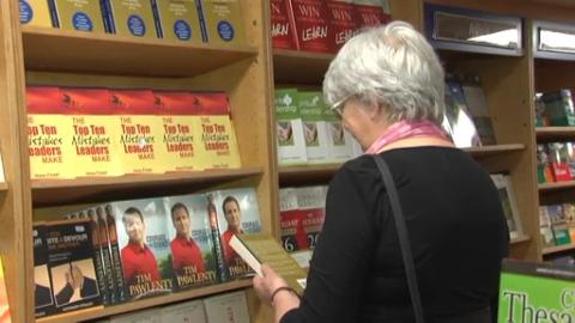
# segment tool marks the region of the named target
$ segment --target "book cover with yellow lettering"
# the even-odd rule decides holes
[[[134,299],[168,293],[172,291],[174,283],[172,265],[172,257],[170,249],[170,239],[167,229],[169,218],[164,198],[151,198],[135,200],[121,201],[109,203],[112,207],[117,220],[117,228],[118,244],[120,251],[124,281],[128,299]]]
[[[234,128],[230,118],[229,100],[225,93],[217,93],[193,93],[194,100],[200,111],[200,120],[199,125],[196,129],[196,137],[200,138],[200,143],[198,151],[200,165],[206,165],[206,168],[216,169],[237,168],[241,168],[241,163]]]
[[[202,43],[202,35],[200,25],[200,20],[195,0],[152,0],[152,4],[156,20],[158,35],[162,38],[170,40],[198,43]]]
[[[204,34],[204,40],[211,44],[224,45],[245,45],[246,41],[245,36],[244,23],[241,11],[241,5],[242,1],[238,0],[199,0],[199,12]]]
[[[170,212],[169,216],[168,233],[172,258],[172,264],[177,288],[181,290],[201,286],[218,283],[216,255],[214,253],[214,244],[211,237],[211,230],[207,210],[208,200],[202,195],[183,195],[167,197],[165,201]]]
[[[51,0],[53,21],[55,27],[67,30],[73,30],[91,32],[103,33],[105,32],[103,16],[99,0]]]
[[[150,0],[102,0],[103,5],[109,32],[116,34],[127,36],[132,36],[140,38],[157,39],[158,36],[156,32],[154,16],[152,9],[152,5]]]
[[[27,118],[28,148],[30,159],[30,171],[32,179],[69,179],[75,177],[74,166],[75,154],[72,145],[72,120],[70,116],[65,114],[62,102],[62,91],[56,87],[28,87],[26,91],[27,110],[28,114]]]
[[[113,104],[116,111],[121,111],[120,122],[120,147],[119,154],[121,157],[123,167],[126,174],[138,174],[163,173],[171,167],[167,164],[168,158],[161,139],[163,134],[162,126],[161,111],[155,101],[156,99],[153,92],[149,90],[111,90]]]
[[[25,25],[41,27],[50,28],[52,27],[51,15],[50,10],[48,3],[48,0],[19,0],[19,4],[20,20],[21,24]]]
[[[74,152],[74,169],[77,177],[89,177],[116,176],[124,174],[119,153],[118,128],[118,119],[111,104],[110,90],[98,88],[62,88],[64,108],[71,113],[70,117],[72,121],[72,144]]]
[[[201,151],[197,148],[200,142],[196,131],[199,126],[199,108],[194,102],[194,98],[190,93],[186,92],[155,91],[156,103],[160,105],[162,124],[162,148],[168,156],[166,163],[169,167],[166,171],[197,171],[202,170],[208,166],[200,164],[201,157],[197,154]]]

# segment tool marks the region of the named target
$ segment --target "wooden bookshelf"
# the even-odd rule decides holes
[[[531,238],[528,236],[520,236],[522,237],[518,237],[511,240],[510,243],[511,244],[513,245],[527,242],[531,241]]]
[[[557,246],[552,247],[544,248],[542,253],[544,254],[542,255],[548,255],[563,252],[573,250],[575,251],[575,244],[569,244],[565,245]]]
[[[341,166],[340,162],[335,164],[308,165],[296,166],[285,166],[279,168],[279,181],[281,186],[294,185],[309,183],[322,183],[326,184],[333,176]]]
[[[8,191],[8,184],[5,182],[0,182],[0,192],[4,192]]]
[[[42,206],[66,203],[78,203],[96,199],[97,200],[108,197],[112,199],[120,197],[141,196],[148,190],[152,190],[156,193],[164,191],[163,195],[185,191],[192,187],[196,187],[205,184],[213,185],[219,183],[262,175],[263,171],[262,167],[248,167],[237,169],[213,170],[190,172],[174,172],[163,174],[135,175],[128,175],[115,177],[87,178],[64,180],[32,180],[32,187],[33,200],[35,205]]]
[[[542,192],[560,190],[571,189],[575,188],[575,181],[566,181],[562,182],[558,182],[548,183],[539,184],[539,191]]]
[[[522,144],[506,144],[502,145],[496,145],[466,148],[462,149],[475,158],[482,158],[489,157],[497,155],[501,155],[513,152],[519,152],[525,150],[526,145]]]
[[[321,84],[324,75],[328,68],[330,63],[335,56],[334,54],[328,54],[289,50],[283,50],[273,49],[273,55],[274,79],[276,83],[301,84],[310,84],[317,85]]]
[[[172,303],[200,298],[220,293],[233,291],[253,286],[251,280],[240,280],[206,287],[192,290],[175,293],[164,296],[155,297],[122,304],[104,307],[100,306],[71,312],[63,314],[50,316],[38,319],[36,322],[43,323],[75,322],[80,321],[92,320],[139,310]]]
[[[44,71],[98,73],[120,75],[175,76],[192,76],[199,75],[242,60],[256,57],[257,49],[250,47],[238,48],[199,44],[195,45],[185,44],[160,39],[156,40],[146,40],[110,34],[96,34],[84,32],[22,26],[22,35],[25,66],[27,70],[39,70]]]
[[[558,141],[562,140],[567,141],[575,141],[575,127],[544,127],[540,128],[536,128],[537,139],[543,141],[558,140]]]

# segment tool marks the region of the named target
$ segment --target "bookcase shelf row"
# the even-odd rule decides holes
[[[273,49],[273,66],[274,80],[278,83],[311,84],[316,85],[321,84],[324,75],[328,68],[330,63],[335,56],[334,54],[315,53],[289,50],[285,50]]]
[[[158,192],[165,188],[171,187],[184,189],[192,185],[210,184],[209,185],[258,176],[263,173],[263,169],[258,167],[245,167],[247,168],[233,169],[211,170],[192,172],[177,172],[162,174],[136,175],[128,175],[116,177],[87,178],[64,180],[32,180],[32,192],[34,204],[38,206],[80,202],[90,198],[111,194],[118,196],[119,192],[132,191],[140,192],[151,189]]]
[[[575,181],[565,181],[563,182],[556,182],[539,184],[539,191],[542,192],[559,190],[570,189],[575,188]]]
[[[536,134],[538,140],[571,140],[575,141],[575,127],[544,127],[542,128],[536,128]]]
[[[341,164],[336,163],[332,164],[311,165],[285,166],[279,168],[279,180],[281,185],[297,183],[300,182],[321,181],[325,182],[329,180],[341,166]],[[498,145],[466,148],[462,149],[478,160],[479,159],[489,157],[501,154],[506,154],[510,152],[521,151],[525,149],[525,145],[521,144],[508,144],[504,145]]]
[[[258,52],[256,48],[246,47],[226,47],[210,45],[194,45],[184,44],[163,40],[149,40],[137,39],[107,34],[95,34],[82,32],[23,26],[22,31],[24,58],[26,70],[34,70],[68,72],[82,72],[121,75],[185,76],[192,76],[199,75],[248,58],[255,58]]]
[[[252,285],[251,279],[247,279],[220,284],[192,290],[175,293],[168,295],[140,300],[118,305],[105,307],[101,306],[91,308],[38,319],[35,322],[42,323],[76,322],[97,319],[129,312],[167,304],[204,297],[220,293],[251,287]]]
[[[552,254],[566,251],[573,250],[575,249],[575,244],[569,244],[567,245],[563,245],[545,248],[543,250],[543,255],[548,255]]]

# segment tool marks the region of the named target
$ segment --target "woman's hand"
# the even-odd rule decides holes
[[[257,275],[253,278],[253,285],[260,299],[265,302],[271,303],[271,296],[274,291],[279,287],[288,286],[287,284],[272,268],[263,263],[261,269],[263,274],[263,278]]]

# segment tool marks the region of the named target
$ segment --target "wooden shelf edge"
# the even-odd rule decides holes
[[[523,144],[504,144],[500,145],[482,146],[478,147],[464,148],[462,150],[474,156],[491,155],[509,152],[512,152],[525,150],[526,146]]]
[[[543,250],[543,255],[547,255],[571,250],[575,250],[575,244],[572,243],[572,244],[557,246],[545,248]]]
[[[72,322],[90,320],[111,316],[161,305],[204,297],[224,292],[247,288],[252,286],[251,278],[245,280],[235,281],[216,285],[208,286],[203,288],[174,293],[169,295],[151,298],[122,304],[105,307],[101,306],[75,311],[63,314],[55,315],[37,319],[36,322],[43,323]]]
[[[73,39],[91,41],[99,41],[104,42],[129,44],[139,46],[155,46],[169,48],[178,48],[184,50],[199,50],[218,51],[251,54],[258,54],[257,48],[249,46],[228,46],[201,44],[189,44],[163,39],[142,39],[107,33],[96,33],[57,29],[59,28],[48,28],[29,26],[24,25],[21,29],[24,36],[40,36]]]
[[[527,236],[521,236],[513,239],[511,239],[510,244],[515,245],[513,244],[518,244],[531,241],[531,237]]]
[[[191,183],[214,179],[239,178],[260,175],[263,173],[263,169],[259,167],[219,170],[212,170],[188,172],[174,172],[162,174],[138,175],[126,175],[115,177],[89,178],[84,178],[65,180],[32,180],[32,190],[42,190],[60,188],[89,187],[116,185],[129,185],[173,183]]]
[[[538,185],[539,191],[549,191],[563,189],[575,188],[575,181],[565,181],[561,182],[545,183]]]
[[[282,49],[273,49],[273,55],[276,57],[284,57],[295,58],[305,60],[321,60],[330,62],[337,54],[323,53],[312,52],[306,51],[302,51]]]
[[[571,138],[575,139],[575,127],[569,127],[536,127],[536,133],[537,139],[552,138]]]
[[[342,163],[332,163],[328,164],[308,165],[281,166],[280,165],[279,172],[280,176],[288,176],[298,174],[298,175],[305,174],[315,174],[319,172],[332,172],[334,173],[341,167]]]
[[[3,192],[8,191],[8,184],[5,182],[0,182],[0,192]]]

